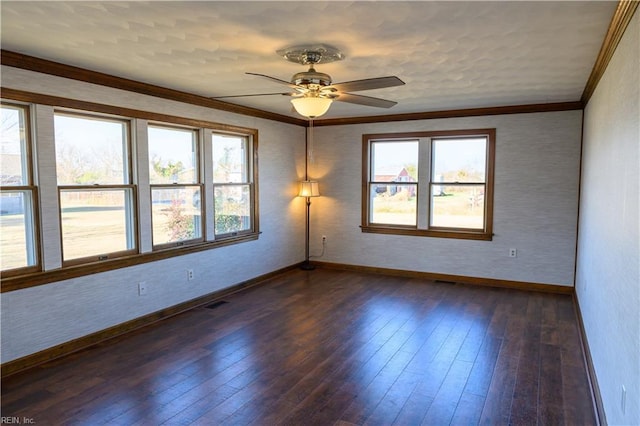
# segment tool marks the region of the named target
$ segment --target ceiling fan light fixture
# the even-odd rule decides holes
[[[299,97],[291,100],[291,102],[298,113],[303,116],[309,118],[316,118],[326,114],[332,103],[332,99],[323,97]]]

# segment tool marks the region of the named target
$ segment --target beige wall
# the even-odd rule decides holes
[[[608,423],[614,425],[640,425],[640,170],[640,10],[636,12],[614,55],[585,110],[584,144],[576,289],[592,357]],[[622,412],[622,386],[626,387],[626,409]]]
[[[319,254],[321,235],[327,235],[328,241],[323,261],[387,268],[569,286],[573,285],[577,215],[581,120],[581,111],[556,112],[478,117],[327,127],[315,127],[314,132],[314,163],[310,169],[311,176],[319,180],[322,197],[314,200],[312,207],[312,254]],[[360,232],[361,206],[362,134],[438,130],[473,129],[496,128],[496,148],[493,241],[478,241],[409,236],[395,236]],[[508,258],[509,248],[518,248],[518,258]]]

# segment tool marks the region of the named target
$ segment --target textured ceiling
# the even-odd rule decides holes
[[[427,2],[423,1],[357,2],[244,2],[170,2],[59,2],[3,1],[1,7],[1,42],[4,49],[139,81],[209,97],[242,94],[278,92],[286,88],[268,80],[244,74],[250,72],[266,74],[285,80],[306,67],[286,61],[275,54],[276,50],[295,44],[322,43],[337,47],[345,53],[346,60],[317,66],[317,70],[330,74],[335,82],[394,75],[400,77],[407,85],[358,93],[397,101],[399,105],[385,109],[335,102],[324,118],[351,117],[483,107],[571,101],[579,100],[595,61],[617,3],[592,1],[546,2]],[[295,117],[288,98],[281,96],[234,98],[234,103]]]

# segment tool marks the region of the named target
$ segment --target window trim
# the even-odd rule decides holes
[[[496,128],[473,129],[393,133],[375,134],[362,134],[362,143],[361,230],[364,233],[371,233],[414,236],[478,240],[489,241],[493,239],[493,207]],[[371,159],[371,142],[390,141],[388,142],[413,139],[471,138],[475,136],[487,137],[487,149],[485,178],[485,204],[484,219],[485,227],[481,230],[440,227],[428,227],[429,217],[427,217],[427,228],[419,228],[420,218],[416,218],[417,225],[400,225],[374,224],[370,222],[370,172],[372,168]],[[427,185],[427,212],[431,211],[430,206],[432,177],[430,172],[427,177],[421,181],[419,175],[417,186],[420,195],[420,185]],[[431,168],[433,161],[431,149],[432,143],[430,139],[429,144],[429,156],[428,160]],[[417,204],[417,216],[420,209]],[[416,203],[421,203],[420,198]]]
[[[215,134],[220,135],[241,137],[245,139],[246,147],[245,151],[246,170],[247,180],[242,182],[215,182],[212,169],[211,194],[214,207],[212,216],[214,237],[215,240],[225,240],[239,237],[257,232],[258,222],[258,201],[257,184],[258,180],[257,169],[257,147],[255,138],[258,134],[251,134],[235,132],[223,131],[212,129],[210,141],[206,142],[211,144],[211,154],[213,151],[213,138]],[[215,234],[215,192],[216,188],[227,186],[249,186],[250,209],[250,227],[246,230],[236,231],[220,234]]]
[[[38,271],[22,271],[10,277],[3,271],[0,286],[0,293],[8,292],[109,271],[209,250],[251,241],[257,240],[261,232],[259,226],[259,162],[259,133],[257,129],[228,124],[218,123],[201,119],[196,119],[85,101],[14,89],[4,89],[2,95],[2,101],[50,106],[55,110],[65,110],[89,114],[95,113],[127,118],[132,120],[137,119],[153,122],[169,123],[197,128],[203,128],[207,131],[223,132],[250,136],[252,141],[252,160],[254,181],[253,232],[217,240],[210,239],[200,243],[187,246],[169,248],[161,250],[138,253],[126,256],[76,265],[65,265],[61,268],[44,270],[41,263]],[[40,260],[42,263],[41,241],[38,239]],[[38,237],[41,237],[42,230],[38,227]],[[37,217],[37,226],[41,220]],[[135,202],[140,198],[137,195]],[[207,198],[205,193],[203,201]],[[138,214],[135,220],[139,220]],[[39,207],[36,213],[40,212]]]
[[[197,151],[196,165],[197,171],[194,182],[190,183],[181,182],[173,183],[151,183],[149,178],[149,200],[151,208],[150,214],[152,251],[172,249],[203,243],[206,239],[206,229],[207,225],[206,208],[206,198],[204,180],[204,152],[202,143],[204,128],[200,128],[172,123],[153,121],[149,121],[147,125],[147,149],[149,145],[149,128],[153,127],[172,130],[191,131],[194,136],[195,147]],[[188,187],[198,187],[200,191],[200,221],[201,233],[200,237],[183,240],[157,244],[153,240],[153,189],[187,188]],[[151,158],[147,158],[145,162],[150,163]]]
[[[56,115],[92,120],[119,122],[125,125],[126,144],[127,156],[123,164],[125,168],[123,178],[126,177],[126,182],[119,184],[112,183],[87,185],[69,184],[61,185],[57,182],[58,200],[58,216],[60,224],[60,242],[62,267],[112,259],[138,253],[140,245],[139,238],[139,211],[137,199],[137,186],[134,179],[134,166],[135,162],[133,140],[133,119],[114,115],[71,110],[64,108],[54,108],[54,132]],[[65,259],[63,223],[62,222],[62,191],[108,191],[117,189],[130,191],[131,214],[127,219],[132,229],[130,235],[126,236],[132,240],[133,248],[100,254],[70,259]]]
[[[42,263],[40,224],[39,191],[35,181],[35,163],[32,134],[31,107],[27,104],[16,102],[9,102],[2,100],[0,105],[21,109],[23,111],[25,139],[25,158],[22,163],[27,167],[26,173],[27,185],[11,186],[0,186],[0,193],[11,192],[29,191],[31,194],[31,203],[32,209],[31,214],[32,220],[33,248],[33,252],[35,259],[35,263],[31,265],[3,270],[0,271],[2,278],[12,277],[41,271]]]

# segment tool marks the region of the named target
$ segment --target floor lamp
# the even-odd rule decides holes
[[[309,235],[310,225],[310,213],[311,197],[316,197],[320,196],[318,185],[317,181],[306,180],[301,182],[300,183],[300,191],[298,195],[306,198],[306,226],[305,233],[306,237],[305,242],[305,262],[301,265],[301,269],[306,270],[312,270],[316,267],[310,263],[309,245],[310,241]]]

